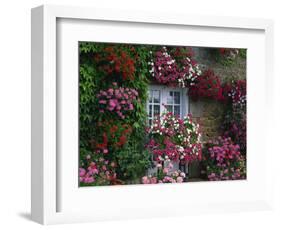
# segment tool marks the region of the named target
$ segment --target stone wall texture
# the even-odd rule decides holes
[[[219,131],[223,120],[224,106],[222,103],[212,100],[205,99],[203,100],[194,101],[190,100],[190,112],[192,115],[194,120],[200,124],[201,128],[203,141],[215,138],[219,135]],[[246,59],[241,57],[238,55],[233,64],[227,66],[220,63],[212,56],[209,48],[197,48],[193,48],[195,54],[195,58],[200,65],[202,70],[212,69],[222,82],[228,81],[232,79],[246,79]],[[189,174],[190,178],[197,178],[200,174],[200,166],[199,162],[195,162],[189,165]]]
[[[196,121],[198,121],[202,128],[203,136],[203,140],[217,137],[219,135],[218,132],[223,118],[224,106],[222,103],[211,100],[205,99],[203,100],[194,101],[190,100],[190,112],[193,116]],[[246,79],[246,59],[242,58],[238,55],[233,64],[226,66],[217,61],[211,53],[211,48],[202,48],[194,47],[193,49],[195,56],[196,61],[198,62],[203,70],[212,69],[222,82],[228,81],[232,79]]]

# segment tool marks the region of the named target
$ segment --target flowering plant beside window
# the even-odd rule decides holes
[[[104,113],[106,112],[112,114],[116,114],[119,118],[124,119],[126,115],[127,115],[133,110],[135,105],[138,101],[138,94],[137,90],[130,88],[118,87],[117,83],[115,81],[112,86],[106,90],[100,90],[97,96],[98,101],[99,105],[99,111],[100,113]]]
[[[174,164],[170,163],[166,166],[168,167],[163,167],[163,165],[161,164],[157,164],[157,171],[155,174],[142,177],[142,183],[145,184],[167,183],[180,183],[184,182],[186,175],[185,173],[179,170],[173,170],[173,165]]]
[[[154,119],[152,126],[148,130],[148,135],[150,140],[146,147],[152,152],[155,161],[162,162],[168,159],[175,161],[179,161],[189,162],[196,159],[201,159],[201,150],[202,146],[201,141],[201,134],[199,130],[199,124],[194,123],[192,120],[191,115],[186,116],[182,119],[176,116],[171,113],[166,113]]]
[[[162,49],[155,52],[155,57],[148,63],[151,67],[150,71],[149,71],[153,79],[162,84],[166,84],[172,86],[187,87],[193,84],[196,79],[201,73],[201,71],[196,63],[192,58],[192,53],[190,49],[184,48],[176,48],[169,51],[166,47],[162,47]]]
[[[223,89],[225,97],[228,98],[228,99],[232,105],[238,109],[241,108],[241,109],[245,108],[246,104],[246,80],[235,80],[237,81],[232,80],[231,83],[226,83]]]
[[[235,143],[239,144],[241,153],[244,154],[246,154],[246,139],[247,141],[246,134],[246,115],[243,115],[243,117],[235,120],[234,118],[230,119],[229,120],[227,116],[225,117],[225,121],[223,125],[225,126],[225,131],[224,129],[223,135],[227,137],[231,137],[231,138]]]
[[[130,80],[134,80],[135,76],[135,61],[136,57],[132,58],[129,53],[122,49],[112,46],[107,46],[100,52],[95,54],[94,59],[95,62],[99,64],[99,70],[104,72],[106,76],[114,74],[116,75],[120,74],[122,78],[123,81]],[[134,51],[134,48],[133,47],[130,49]]]
[[[240,151],[244,154],[246,154],[246,102],[247,104],[246,95],[246,80],[236,80],[229,83],[224,86],[224,93],[226,100],[229,104],[229,108],[226,113],[222,127],[224,136],[231,137],[234,142],[240,145]]]
[[[116,175],[115,171],[116,167],[116,163],[114,162],[110,162],[102,157],[101,157],[97,159],[91,159],[91,155],[90,154],[86,156],[87,163],[83,165],[84,166],[79,168],[80,185],[82,186],[87,185],[108,185],[117,183]]]
[[[204,148],[203,155],[203,164],[205,168],[204,172],[209,180],[228,180],[245,179],[246,173],[245,158],[241,155],[240,150],[240,146],[232,142],[231,138],[225,138],[219,137],[218,139],[211,141],[207,142]]]
[[[91,140],[90,141],[92,148],[92,149],[98,153],[108,154],[110,152],[114,150],[119,149],[125,145],[129,136],[132,132],[132,128],[131,126],[127,124],[123,124],[119,122],[115,122],[113,120],[109,121],[99,122],[97,126],[98,129],[102,131],[98,132],[96,132],[101,134],[100,136],[96,136]]]
[[[196,83],[190,87],[188,93],[190,97],[194,100],[198,100],[200,98],[207,98],[216,100],[220,101],[224,99],[223,94],[223,90],[219,77],[215,75],[214,71],[209,69],[204,72],[196,79]]]

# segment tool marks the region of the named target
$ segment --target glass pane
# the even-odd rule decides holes
[[[154,105],[154,116],[157,115],[161,114],[160,113],[160,105]]]
[[[153,125],[152,124],[152,119],[149,119],[149,126]]]
[[[174,92],[174,104],[180,104],[180,92]]]
[[[152,103],[152,90],[149,90],[149,103]]]
[[[173,91],[169,91],[169,93],[167,97],[167,104],[173,104]]]
[[[160,91],[158,90],[154,90],[153,93],[154,103],[160,103]]]
[[[167,112],[173,112],[172,107],[173,106],[170,105],[166,106]]]
[[[174,106],[174,115],[180,115],[180,106]]]
[[[149,105],[149,117],[152,117],[152,105]]]

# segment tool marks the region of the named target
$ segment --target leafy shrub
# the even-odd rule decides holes
[[[146,46],[125,44],[112,44],[89,42],[80,42],[79,47],[79,64],[80,68],[79,87],[79,108],[80,140],[80,166],[86,170],[89,163],[85,156],[89,156],[93,159],[103,158],[109,162],[115,162],[116,159],[121,162],[122,151],[131,143],[143,143],[145,136],[146,112],[146,103],[148,87],[148,62],[151,57],[150,51],[154,49],[150,46]],[[123,169],[116,172],[116,183],[121,183],[120,178],[131,178],[132,172],[127,173],[130,176],[122,176],[120,172],[126,172],[124,164]],[[138,149],[134,151],[135,155],[140,156],[144,153]],[[146,171],[145,167],[139,167],[137,164],[136,167],[143,170],[140,176]],[[131,161],[131,166],[138,163],[135,161]],[[120,152],[120,158],[115,158]],[[98,178],[94,178],[96,182]],[[82,181],[81,184],[86,185]],[[86,184],[91,186],[91,183]]]
[[[149,152],[143,148],[140,143],[130,142],[128,142],[124,147],[115,152],[114,156],[113,157],[114,159],[117,163],[117,177],[122,180],[129,181],[131,181],[138,180],[151,165],[151,156]]]

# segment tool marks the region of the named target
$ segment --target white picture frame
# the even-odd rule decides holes
[[[225,17],[178,15],[153,12],[133,12],[73,7],[45,5],[32,9],[32,182],[31,195],[32,199],[31,210],[33,220],[42,224],[50,224],[117,219],[152,217],[159,217],[211,212],[226,212],[272,209],[272,187],[273,183],[271,161],[273,156],[270,150],[270,136],[266,135],[263,149],[259,145],[259,137],[255,131],[256,123],[265,119],[268,126],[259,129],[268,134],[273,127],[270,120],[270,114],[273,110],[274,101],[272,89],[273,79],[273,21],[264,19],[254,19]],[[253,45],[253,54],[248,55],[247,65],[250,67],[247,71],[250,80],[248,85],[249,99],[252,103],[248,110],[248,138],[254,140],[249,142],[249,150],[258,153],[249,158],[248,167],[250,171],[247,181],[219,182],[213,182],[209,185],[200,183],[189,185],[165,185],[143,186],[139,185],[129,186],[116,186],[116,188],[99,188],[92,191],[88,188],[78,191],[73,178],[64,183],[65,171],[61,169],[61,158],[57,154],[59,147],[58,131],[59,121],[58,117],[63,107],[58,101],[60,90],[57,77],[59,70],[58,52],[59,48],[57,41],[61,20],[69,20],[68,25],[77,20],[76,28],[81,28],[79,23],[99,21],[111,26],[116,22],[128,25],[132,28],[136,25],[140,26],[144,25],[163,30],[176,29],[183,31],[187,28],[208,32],[211,46],[221,45],[215,31],[222,32],[240,31],[247,38],[247,33],[260,34],[257,45],[261,45],[261,50],[256,52],[261,56],[255,58]],[[182,201],[176,197],[172,203],[168,198],[166,202],[159,202],[148,197],[149,208],[145,209],[145,199],[140,194],[164,197],[173,194],[177,197],[193,197]],[[91,201],[84,198],[92,194],[101,200],[109,195],[116,196],[118,200],[110,199],[103,204],[95,200],[96,204],[93,209]],[[253,194],[229,198],[223,195],[215,196],[218,190],[232,193],[246,191]],[[66,171],[72,170],[74,175],[78,173],[75,163],[63,166]],[[242,43],[241,34],[229,40],[229,45]],[[210,194],[214,195],[214,199],[206,198],[202,199],[202,191],[206,191],[206,187]],[[183,42],[172,36],[165,42],[171,42],[175,44]],[[109,41],[122,41],[117,37],[106,38],[106,32],[103,37]],[[258,63],[263,71],[257,72],[251,67]],[[112,205],[112,210],[102,209],[102,204],[107,206]],[[248,40],[247,44],[254,43],[249,36],[244,42]],[[80,33],[88,37],[86,27],[85,31]],[[75,84],[66,89],[71,92]],[[263,175],[258,171],[258,167],[262,167]],[[250,77],[255,74],[258,76],[256,80]],[[258,95],[254,94],[255,89],[260,91]],[[205,40],[201,45],[209,46]],[[255,179],[255,175],[261,177],[260,179]],[[91,212],[87,207],[92,206]]]

